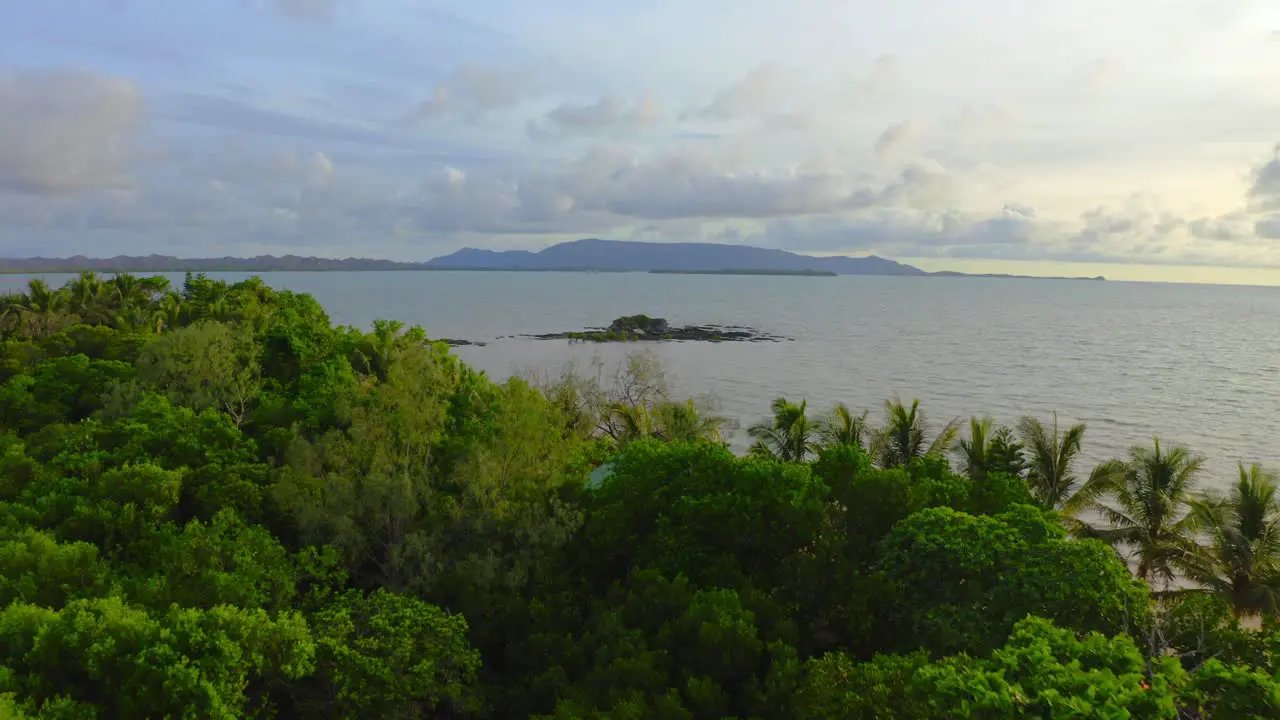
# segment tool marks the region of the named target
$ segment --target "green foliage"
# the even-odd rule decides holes
[[[737,458],[725,448],[707,444],[668,444],[638,441],[614,458],[609,475],[588,501],[588,514],[583,533],[584,547],[589,549],[582,561],[589,564],[597,581],[624,577],[630,567],[652,567],[671,575],[685,575],[700,584],[733,587],[747,579],[767,588],[779,581],[785,562],[811,541],[825,510],[826,487],[804,466],[754,458]]]
[[[1135,583],[1112,551],[1100,543],[1068,540],[1063,530],[1029,506],[1018,506],[1000,516],[973,516],[947,508],[928,508],[899,523],[886,539],[880,568],[896,595],[895,613],[903,649],[928,648],[936,652],[986,652],[1001,644],[1014,623],[1029,614],[1038,614],[1071,629],[1112,634],[1146,627],[1150,621],[1150,604],[1143,587]]]
[[[0,612],[0,663],[13,670],[12,689],[33,703],[58,702],[93,707],[109,717],[239,718],[250,705],[251,694],[260,694],[275,685],[303,676],[313,669],[315,646],[301,617],[291,614],[272,619],[263,611],[221,607],[205,610],[175,608],[155,617],[114,597],[97,600],[76,600],[57,611],[16,602]]]
[[[1274,618],[1278,499],[1267,472],[1246,467],[1231,494],[1206,499],[1195,492],[1199,458],[1157,445],[1076,475],[1084,426],[1060,430],[1025,418],[1014,431],[977,417],[949,463],[955,423],[932,433],[916,403],[889,402],[880,429],[841,403],[811,422],[806,401],[775,401],[770,418],[749,430],[750,455],[732,454],[713,400],[676,398],[653,355],[633,354],[610,376],[595,362],[594,375],[493,382],[416,327],[380,320],[369,330],[334,326],[314,297],[271,289],[256,277],[235,284],[194,274],[172,291],[164,279],[84,273],[59,290],[33,280],[23,293],[0,297],[0,718],[437,718],[664,719],[1275,717],[1280,699],[1280,623]],[[1206,588],[1161,596],[1131,576],[1116,551],[1137,551],[1139,575],[1160,581],[1180,572]]]
[[[303,709],[325,718],[420,718],[444,708],[473,708],[472,686],[480,663],[479,654],[468,646],[466,621],[410,596],[378,590],[367,596],[354,590],[324,600],[310,618],[315,630],[318,672],[314,680],[321,689],[300,704]]]

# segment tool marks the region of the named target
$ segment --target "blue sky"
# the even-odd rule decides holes
[[[228,254],[287,253],[426,259],[461,247],[534,248],[574,237],[739,242],[817,253],[867,253],[917,260],[930,267],[995,268],[1101,262],[1125,274],[1280,270],[1280,5],[1262,0],[1011,1],[714,0],[637,2],[364,0],[17,0],[5,4],[0,30],[0,255]]]

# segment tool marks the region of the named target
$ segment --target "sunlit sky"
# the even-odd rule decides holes
[[[935,269],[1280,284],[1280,4],[1272,0],[899,0],[645,0],[467,0],[0,0],[0,255],[250,255],[262,253],[426,259],[464,247],[533,249],[580,237],[741,243],[815,253],[877,254]]]

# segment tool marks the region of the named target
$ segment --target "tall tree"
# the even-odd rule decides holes
[[[689,398],[683,402],[667,401],[660,403],[654,410],[652,416],[655,431],[658,436],[669,441],[698,441],[703,440],[717,443],[722,442],[721,430],[727,422],[726,418],[715,414],[702,412],[693,399]]]
[[[913,400],[910,406],[904,405],[901,400],[896,399],[885,402],[885,422],[883,427],[877,431],[873,440],[872,454],[884,468],[904,466],[917,457],[947,452],[954,442],[958,433],[958,420],[949,421],[934,437],[930,438],[930,429],[924,413],[919,408],[919,400]]]
[[[839,403],[817,422],[817,435],[822,446],[826,448],[841,446],[850,446],[864,448],[868,439],[869,431],[867,423],[868,411],[864,409],[861,414],[854,414],[845,403]]]
[[[1226,496],[1207,496],[1192,503],[1192,516],[1195,527],[1207,537],[1207,543],[1195,549],[1181,566],[1187,578],[1213,590],[1224,598],[1238,615],[1273,613],[1280,607],[1280,506],[1277,502],[1278,485],[1275,476],[1263,471],[1257,464],[1247,467],[1240,464],[1238,481]]]
[[[807,415],[807,401],[803,400],[797,405],[780,396],[771,403],[772,419],[755,424],[748,429],[748,434],[754,441],[751,451],[754,455],[774,458],[786,462],[804,462],[817,448],[814,428]]]
[[[1083,423],[1075,424],[1064,430],[1060,430],[1057,414],[1054,413],[1052,426],[1047,428],[1036,418],[1028,416],[1022,418],[1018,425],[1026,459],[1026,478],[1034,497],[1045,509],[1059,509],[1073,515],[1085,500],[1085,496],[1075,497],[1083,485],[1075,473],[1074,466],[1082,448],[1082,441],[1087,426]],[[1085,484],[1116,470],[1114,464],[1104,463],[1093,471]]]
[[[963,472],[972,480],[979,481],[986,477],[991,460],[992,430],[993,422],[992,418],[975,416],[970,418],[970,432],[968,438],[964,438],[959,441],[957,454],[961,460]]]
[[[1195,516],[1190,512],[1204,458],[1191,454],[1185,447],[1163,448],[1157,437],[1152,448],[1134,447],[1126,463],[1107,463],[1081,488],[1073,504],[1081,510],[1090,509],[1099,512],[1110,527],[1096,531],[1097,536],[1118,546],[1131,549],[1138,561],[1136,572],[1138,577],[1149,582],[1158,579],[1167,583],[1173,579],[1177,568],[1186,562],[1194,550]]]

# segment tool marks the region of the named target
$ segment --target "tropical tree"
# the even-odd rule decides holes
[[[16,318],[17,325],[23,333],[36,337],[43,337],[75,322],[76,318],[70,311],[68,294],[65,289],[53,290],[41,279],[32,279],[28,284],[27,291],[18,297],[11,311],[11,317]]]
[[[816,423],[816,429],[820,444],[825,448],[848,446],[864,448],[870,435],[867,423],[868,411],[864,410],[861,414],[854,414],[845,403],[838,403]]]
[[[955,441],[958,431],[958,420],[949,421],[931,440],[929,426],[924,414],[919,408],[919,400],[913,400],[909,407],[897,399],[885,402],[885,425],[874,435],[872,454],[884,468],[905,466],[913,459],[928,455],[945,453]]]
[[[992,418],[975,416],[970,418],[970,430],[969,437],[959,440],[957,454],[961,461],[963,471],[971,479],[977,481],[983,479],[986,475],[990,459]]]
[[[1238,483],[1224,496],[1207,496],[1192,502],[1192,519],[1197,529],[1207,536],[1207,543],[1188,556],[1181,569],[1187,578],[1213,590],[1224,598],[1238,616],[1275,612],[1280,605],[1280,506],[1277,502],[1278,485],[1275,476],[1264,471],[1257,464],[1247,467],[1240,464]]]
[[[651,418],[654,432],[657,436],[670,441],[699,441],[722,442],[721,430],[728,420],[720,415],[702,413],[691,397],[684,402],[668,401],[659,404],[653,412]]]
[[[1060,509],[1072,515],[1079,511],[1086,500],[1085,496],[1076,497],[1079,490],[1083,487],[1074,471],[1074,466],[1082,448],[1082,441],[1087,426],[1083,423],[1075,424],[1064,430],[1060,429],[1057,414],[1054,413],[1052,426],[1047,428],[1039,419],[1028,416],[1022,418],[1018,425],[1026,460],[1026,477],[1033,496],[1045,509]],[[1105,463],[1094,469],[1085,485],[1117,470],[1115,463]]]
[[[1187,562],[1195,551],[1193,536],[1197,518],[1191,511],[1198,479],[1203,467],[1203,458],[1193,455],[1184,447],[1178,446],[1166,451],[1156,438],[1152,448],[1136,447],[1131,449],[1129,461],[1105,463],[1083,486],[1071,502],[1077,509],[1097,511],[1108,524],[1108,528],[1095,530],[1093,534],[1121,548],[1129,548],[1138,560],[1136,573],[1139,578],[1149,582],[1155,579],[1171,582],[1177,568]]]
[[[784,462],[803,462],[818,449],[814,425],[807,418],[807,401],[803,400],[797,405],[780,396],[771,403],[772,419],[755,424],[748,429],[748,435],[755,441],[751,448],[751,453],[758,456],[771,457]]]
[[[142,279],[130,273],[118,273],[106,285],[106,295],[114,307],[120,311],[124,311],[135,308],[142,308],[151,304],[152,300],[152,290]]]
[[[109,320],[111,314],[106,302],[108,297],[107,284],[95,271],[85,271],[80,273],[79,277],[67,284],[70,309],[84,321],[96,324]]]
[[[166,291],[156,303],[156,308],[154,312],[152,325],[157,332],[162,332],[176,328],[181,325],[183,313],[183,297],[175,291]]]
[[[648,408],[646,403],[642,402],[636,405],[619,402],[612,405],[609,409],[609,426],[612,430],[614,440],[623,445],[642,438],[652,437],[655,433],[653,417]]]

